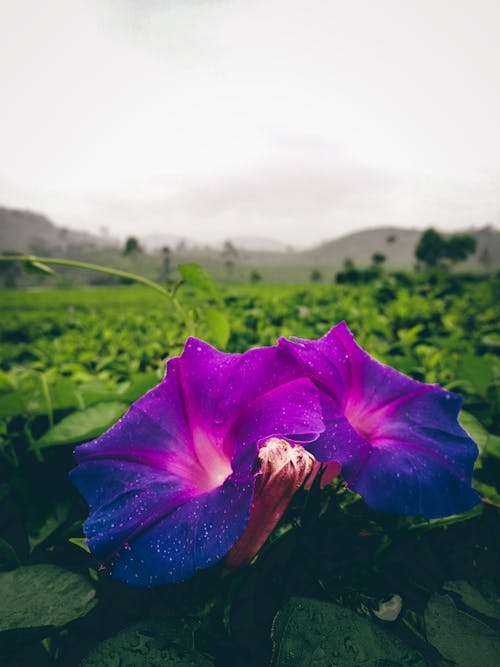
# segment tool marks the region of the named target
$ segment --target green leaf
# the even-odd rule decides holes
[[[54,629],[62,627],[72,621],[89,613],[96,606],[95,589],[85,577],[53,565],[33,565],[35,566],[20,567],[9,572],[0,573],[0,598],[2,602],[2,612],[0,616],[0,647],[9,649],[29,641],[36,641],[49,635]]]
[[[466,411],[462,410],[459,416],[459,422],[460,424],[477,444],[481,455],[485,455],[500,458],[500,437],[494,434],[489,433],[473,415]]]
[[[206,311],[206,324],[209,342],[211,342],[220,349],[224,349],[228,342],[230,334],[230,325],[227,316],[222,312],[211,308]]]
[[[486,445],[488,440],[488,432],[472,414],[464,410],[462,410],[459,415],[459,422],[460,424],[477,444],[481,452],[482,452]]]
[[[496,487],[491,484],[488,484],[482,481],[475,476],[473,478],[473,485],[480,495],[482,499],[485,499],[491,503],[498,506],[500,509],[500,495]]]
[[[70,509],[67,502],[52,503],[48,508],[40,508],[38,504],[32,503],[27,522],[29,546],[31,551],[44,542],[59,528],[67,521]]]
[[[382,665],[410,665],[414,667],[424,667],[425,663],[419,654],[396,638],[388,634],[375,623],[342,606],[305,598],[292,598],[278,614],[275,619],[272,628],[273,652],[272,667],[328,667],[335,664],[344,667],[378,667]]]
[[[109,428],[124,414],[128,407],[127,403],[117,402],[109,402],[105,403],[99,403],[93,406],[71,414],[63,419],[35,442],[32,449],[38,449],[42,448],[83,442],[97,437]]]
[[[459,595],[463,603],[471,609],[491,618],[500,620],[500,601],[493,593],[494,588],[491,582],[485,582],[477,584],[474,586],[466,581],[459,580],[446,582],[443,587],[444,591],[455,593]],[[479,590],[481,587],[483,591]]]
[[[11,378],[6,372],[0,371],[0,395],[12,392],[15,388],[15,384]]]
[[[425,532],[439,528],[471,520],[482,514],[483,508],[482,504],[478,503],[468,511],[461,514],[447,516],[435,519],[428,519],[420,520],[411,518],[402,519],[405,531],[410,532]]]
[[[11,544],[2,538],[0,538],[0,570],[10,570],[14,569],[20,565],[19,559],[14,549]]]
[[[74,537],[69,539],[69,542],[77,546],[82,549],[88,553],[90,553],[90,550],[87,543],[87,539],[83,537],[77,538],[79,537]]]
[[[176,267],[184,281],[197,288],[208,293],[215,299],[219,300],[220,298],[218,287],[214,277],[204,268],[198,264],[193,262],[181,264]]]
[[[500,436],[494,434],[488,433],[488,440],[485,449],[485,453],[489,456],[497,458],[500,458]]]
[[[15,416],[23,414],[38,415],[47,414],[49,410],[48,402],[40,382],[39,375],[32,374],[21,381],[15,390],[0,396],[0,417]],[[78,407],[81,403],[81,399],[78,394],[78,387],[71,379],[59,379],[55,386],[49,387],[49,395],[53,410],[63,410]]]
[[[0,417],[10,417],[20,415],[27,411],[27,401],[24,395],[19,390],[15,390],[0,396]]]
[[[497,665],[500,652],[500,636],[492,630],[489,626],[466,613],[457,609],[449,595],[440,595],[436,593],[431,598],[424,612],[427,640],[436,647],[443,657],[454,662],[459,667],[484,667],[488,665]]]
[[[159,383],[160,379],[155,371],[150,373],[140,373],[132,376],[131,380],[122,391],[119,392],[120,398],[130,403],[136,400],[147,392]]]
[[[52,268],[41,262],[33,259],[23,262],[23,267],[26,272],[41,275],[55,275],[55,272]]]
[[[460,358],[460,370],[463,378],[467,380],[471,383],[481,396],[485,396],[489,386],[493,381],[493,374],[491,364],[486,358],[466,353]]]
[[[148,667],[213,667],[214,663],[211,659],[192,649],[193,626],[183,621],[170,618],[166,619],[155,618],[141,621],[99,644],[82,662],[80,667],[135,667],[139,665],[148,665]]]

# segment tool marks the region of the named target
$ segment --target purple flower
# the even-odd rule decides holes
[[[456,421],[462,398],[435,385],[420,383],[377,361],[359,347],[345,323],[341,323],[318,341],[280,339],[279,346],[301,364],[303,374],[312,379],[320,390],[326,430],[306,447],[320,463],[340,463],[348,487],[360,494],[368,505],[376,510],[432,518],[464,512],[479,502],[479,496],[471,486],[472,468],[478,452],[476,445]]]
[[[248,524],[245,543],[228,561],[229,566],[247,561],[255,554],[283,512],[290,497],[312,470],[315,461],[300,445],[313,442],[324,429],[317,389],[309,379],[300,376],[287,352],[277,347],[251,350],[241,355],[221,353],[201,341],[190,338],[180,358],[169,359],[165,380],[133,404],[125,416],[104,435],[76,449],[77,465],[70,475],[89,504],[91,514],[83,526],[90,550],[115,578],[142,588],[188,578],[196,569],[208,567],[221,559],[239,540]],[[297,463],[283,466],[282,454]],[[260,464],[265,474],[258,475]]]

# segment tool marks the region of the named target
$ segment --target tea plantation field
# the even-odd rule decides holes
[[[494,665],[499,654],[500,596],[500,278],[459,275],[424,276],[387,274],[361,285],[234,286],[214,289],[195,282],[180,286],[170,299],[145,287],[130,286],[0,292],[0,648],[0,661],[6,665],[229,665],[233,666],[286,665]],[[481,447],[473,481],[484,501],[467,515],[430,521],[375,514],[353,493],[343,491],[341,479],[322,490],[300,491],[254,564],[225,576],[220,566],[201,572],[188,581],[149,591],[134,590],[111,580],[84,549],[82,525],[88,509],[66,477],[73,465],[73,446],[98,436],[124,414],[130,404],[161,380],[167,358],[180,354],[187,335],[196,335],[228,352],[242,352],[250,347],[274,344],[278,336],[319,337],[343,319],[369,354],[416,379],[439,384],[464,396],[461,423]],[[394,620],[389,612],[403,603]]]

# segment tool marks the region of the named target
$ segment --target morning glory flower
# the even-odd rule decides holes
[[[279,340],[279,346],[301,364],[302,372],[313,380],[320,391],[326,430],[306,447],[320,463],[332,463],[335,472],[340,463],[347,486],[361,495],[368,505],[378,511],[435,518],[464,512],[479,502],[479,496],[471,486],[471,476],[478,449],[474,442],[458,423],[457,418],[461,405],[461,397],[438,386],[419,382],[377,361],[357,345],[345,322],[336,326],[320,340]]]
[[[222,559],[246,532],[243,543],[227,558],[229,567],[248,561],[258,550],[280,517],[292,495],[312,471],[315,460],[302,446],[314,441],[324,429],[318,392],[311,380],[300,375],[286,352],[276,347],[250,350],[243,354],[225,354],[194,338],[189,338],[181,356],[168,360],[166,376],[161,383],[132,405],[127,414],[102,436],[76,448],[77,467],[71,473],[72,479],[90,506],[90,515],[83,526],[90,550],[114,578],[139,587],[148,587],[188,578],[197,568],[205,568]]]

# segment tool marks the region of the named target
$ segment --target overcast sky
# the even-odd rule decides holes
[[[0,205],[37,209],[59,224],[93,231],[107,225],[112,234],[162,232],[208,241],[239,235],[269,236],[302,246],[372,225],[435,226],[445,230],[500,222],[500,1],[496,0],[9,0],[0,0]]]

